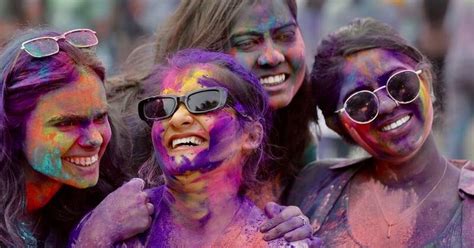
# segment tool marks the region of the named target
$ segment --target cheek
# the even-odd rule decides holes
[[[256,53],[252,52],[241,52],[234,48],[232,48],[227,52],[232,56],[233,56],[236,61],[247,68],[247,69],[251,70],[254,65],[255,63],[256,65],[257,57],[258,56]]]
[[[163,136],[165,128],[162,122],[155,121],[153,124],[151,132],[151,136],[154,148],[158,153],[163,155],[168,153],[167,152],[165,146],[165,144],[163,144]]]
[[[297,42],[291,47],[287,48],[286,52],[284,53],[288,56],[287,57],[290,62],[292,67],[295,71],[298,76],[304,75],[305,67],[306,66],[305,59],[305,49],[304,44],[301,40],[301,42]]]
[[[102,126],[101,129],[101,133],[103,140],[102,147],[105,149],[109,143],[111,139],[112,135],[112,131],[109,123],[107,120],[107,123]]]

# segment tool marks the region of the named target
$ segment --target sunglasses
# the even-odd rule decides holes
[[[397,105],[402,104],[408,104],[414,101],[419,96],[420,88],[420,80],[419,75],[423,71],[403,70],[395,73],[388,78],[386,85],[372,91],[364,90],[359,91],[352,94],[345,100],[343,107],[334,113],[340,113],[345,112],[352,121],[359,124],[366,124],[371,122],[378,116],[379,110],[379,99],[375,93],[383,89],[386,89],[387,94],[391,99],[395,101]]]
[[[193,114],[202,114],[217,110],[225,106],[228,100],[228,95],[226,89],[219,87],[209,87],[211,88],[200,89],[189,93],[183,96],[164,95],[154,96],[141,100],[138,105],[139,114],[140,118],[148,123],[169,118],[176,112],[179,107],[180,103],[183,103],[189,112]]]
[[[75,47],[80,48],[87,48],[92,47],[98,44],[98,39],[95,31],[88,29],[75,29],[70,31],[66,32],[59,36],[48,36],[40,37],[32,39],[25,41],[21,44],[21,49],[25,51],[33,57],[37,58],[41,58],[53,55],[59,52],[59,46],[58,41],[63,39],[70,44]]]

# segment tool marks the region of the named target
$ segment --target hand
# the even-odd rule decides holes
[[[279,205],[273,202],[268,202],[265,207],[265,213],[270,218],[266,222],[261,225],[260,230],[264,235],[264,239],[267,241],[279,238],[284,237],[286,241],[296,241],[301,240],[308,239],[312,238],[312,231],[313,231],[308,218],[304,215],[298,207],[294,206],[289,206],[287,207]]]
[[[144,180],[135,177],[107,196],[93,211],[90,217],[83,226],[76,243],[76,247],[89,247],[90,243],[95,247],[109,247],[115,243],[126,239],[144,231],[150,226],[152,220],[151,216],[154,211],[154,206],[149,201],[147,194],[143,191],[144,185]]]

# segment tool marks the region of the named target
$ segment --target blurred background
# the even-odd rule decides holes
[[[305,39],[308,65],[312,65],[316,48],[321,37],[347,23],[355,17],[371,17],[386,22],[400,31],[402,35],[431,59],[437,74],[437,80],[434,85],[436,99],[437,114],[434,126],[435,134],[441,149],[448,157],[474,160],[474,77],[470,74],[474,69],[474,0],[298,0],[298,18]],[[152,38],[157,29],[179,4],[179,0],[0,0],[0,47],[20,29],[29,27],[46,26],[54,27],[64,31],[76,28],[90,28],[97,31],[100,43],[97,52],[107,69],[108,77],[120,73],[120,66],[134,48]],[[355,157],[364,155],[362,150],[346,144],[325,126],[321,116],[321,125],[314,130],[322,136],[317,153],[320,158],[337,157]]]

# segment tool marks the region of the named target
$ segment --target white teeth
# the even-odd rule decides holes
[[[172,148],[176,148],[176,147],[181,145],[192,146],[197,146],[203,143],[203,140],[200,138],[196,136],[192,136],[190,137],[180,138],[172,140]]]
[[[407,122],[411,117],[408,115],[407,115],[383,127],[382,126],[382,131],[389,131],[397,128],[401,126]]]
[[[284,82],[286,78],[285,74],[280,74],[278,75],[270,76],[262,78],[260,78],[260,83],[263,85],[269,85],[267,86],[276,85]]]
[[[69,162],[79,166],[86,167],[87,167],[93,164],[97,161],[98,161],[98,154],[95,155],[90,157],[65,157],[64,159]]]

